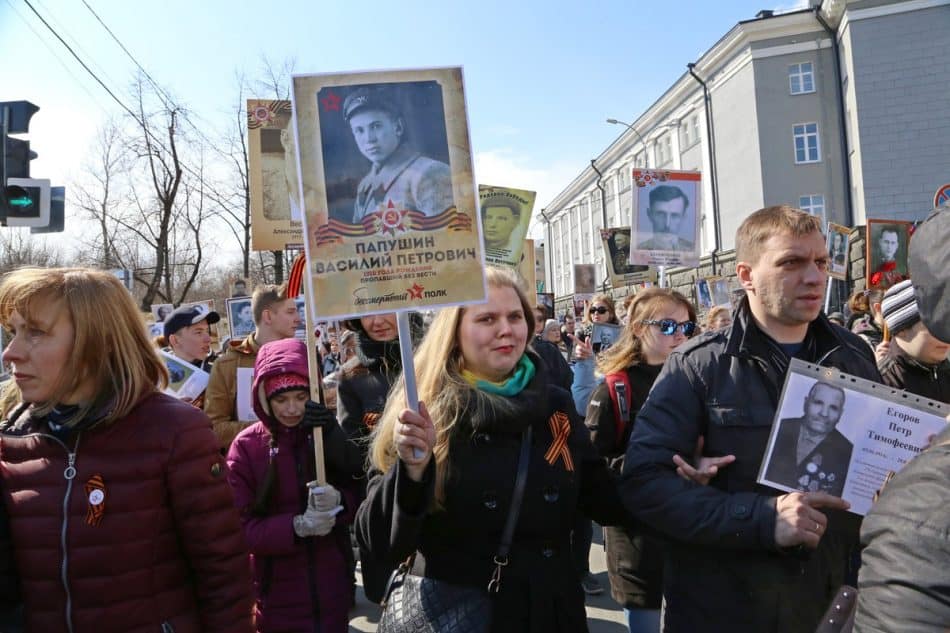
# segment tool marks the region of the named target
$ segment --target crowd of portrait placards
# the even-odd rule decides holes
[[[735,235],[735,265],[701,276],[703,176],[698,172],[631,168],[631,217],[600,231],[604,264],[571,263],[572,294],[545,293],[544,249],[527,237],[536,194],[523,188],[475,183],[461,68],[417,70],[294,76],[292,100],[247,102],[253,248],[302,250],[286,283],[272,285],[235,277],[226,297],[154,306],[144,318],[117,277],[91,269],[21,269],[0,280],[0,311],[8,375],[0,413],[0,631],[346,632],[359,592],[371,603],[378,632],[572,632],[589,630],[584,597],[606,591],[589,566],[593,531],[603,529],[609,591],[630,632],[938,631],[950,627],[950,509],[950,320],[947,291],[950,210],[937,208],[923,224],[877,218],[853,229],[784,205],[746,210]],[[859,283],[845,306],[829,315],[829,278]],[[687,293],[664,287],[673,268],[697,271]],[[850,243],[863,235],[865,253]]]

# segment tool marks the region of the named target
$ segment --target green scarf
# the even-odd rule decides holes
[[[534,363],[524,354],[518,362],[512,375],[506,380],[502,382],[493,382],[484,380],[463,368],[461,375],[470,384],[476,388],[487,393],[509,397],[519,394],[529,383],[535,375],[536,371]]]

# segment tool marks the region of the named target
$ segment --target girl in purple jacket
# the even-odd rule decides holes
[[[235,439],[228,452],[229,478],[241,516],[253,568],[256,596],[256,626],[259,633],[303,632],[342,633],[348,629],[348,610],[353,600],[348,529],[355,513],[356,499],[344,485],[316,487],[311,428],[337,424],[334,415],[322,405],[309,401],[309,384],[305,343],[294,339],[284,339],[264,344],[257,353],[252,390],[253,406],[260,420],[243,430]]]

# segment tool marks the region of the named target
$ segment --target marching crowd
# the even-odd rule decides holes
[[[617,306],[608,294],[593,296],[580,324],[569,314],[553,320],[506,268],[486,268],[487,302],[438,310],[429,323],[411,316],[412,341],[400,340],[394,314],[351,319],[320,343],[322,379],[312,386],[306,345],[293,337],[301,319],[284,286],[260,286],[252,292],[253,333],[212,355],[209,328],[221,317],[201,307],[180,307],[165,318],[160,340],[150,340],[131,296],[112,274],[88,269],[20,269],[0,281],[0,322],[13,336],[2,357],[13,369],[0,403],[0,632],[343,632],[354,600],[357,559],[367,599],[382,606],[379,631],[586,632],[585,594],[598,591],[587,567],[593,521],[604,527],[610,594],[623,608],[630,633],[718,631],[801,633],[850,627],[862,632],[937,631],[949,628],[950,430],[933,437],[928,448],[887,484],[864,521],[828,489],[783,493],[756,483],[790,361],[793,357],[950,404],[950,318],[946,299],[948,211],[936,211],[911,242],[911,279],[857,293],[848,304],[854,321],[842,327],[823,313],[830,256],[817,218],[779,205],[751,213],[736,231],[736,277],[745,295],[733,309],[710,309],[702,325],[690,299],[664,287],[641,290]],[[801,459],[815,453],[835,424],[835,393],[815,390],[807,396],[796,448]],[[211,375],[203,395],[185,402],[162,393],[170,378],[158,347]],[[401,346],[412,344],[419,407],[409,409]],[[857,587],[857,606],[850,615],[834,611],[841,587]],[[609,347],[590,337],[595,323],[619,325],[620,335]],[[323,434],[321,465],[314,459],[314,428]],[[414,617],[427,619],[427,629],[402,628]]]

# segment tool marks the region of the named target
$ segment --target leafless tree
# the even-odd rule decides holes
[[[89,265],[97,265],[104,268],[127,267],[121,252],[116,248],[116,238],[119,233],[119,226],[113,219],[120,211],[127,181],[128,153],[123,132],[117,122],[109,120],[100,130],[97,139],[85,168],[85,181],[74,182],[70,188],[75,206],[82,211],[84,216],[94,221],[97,230],[85,243],[81,253],[83,262]]]
[[[30,236],[27,228],[15,228],[5,227],[0,232],[0,274],[5,274],[10,271],[24,266],[57,267],[67,264],[60,250],[55,248],[45,240],[35,238]]]

